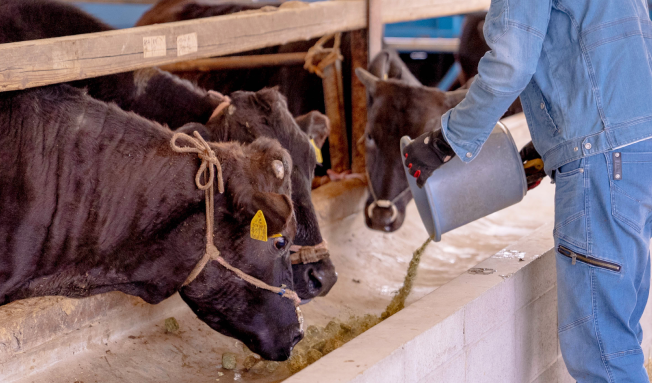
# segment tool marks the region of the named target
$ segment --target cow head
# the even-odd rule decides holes
[[[297,221],[297,231],[294,244],[300,246],[316,246],[323,242],[315,210],[311,200],[311,186],[316,164],[316,153],[310,141],[312,138],[317,146],[322,146],[330,130],[328,119],[320,113],[312,112],[295,120],[287,109],[286,99],[275,89],[264,89],[257,92],[238,91],[230,95],[230,105],[207,123],[207,139],[214,141],[236,141],[244,143],[252,142],[259,137],[268,137],[276,139],[290,152],[294,165],[290,172],[292,187],[292,200]],[[293,265],[295,290],[302,299],[306,300],[318,296],[326,295],[338,279],[334,266],[328,257],[317,262]]]
[[[244,147],[234,143],[220,144],[221,149],[217,157],[224,156],[224,147],[228,148],[227,160],[221,159],[224,174],[225,194],[215,194],[215,218],[214,243],[227,263],[272,286],[293,286],[289,249],[296,232],[296,223],[290,198],[291,189],[290,172],[292,168],[292,161],[288,153],[275,141],[265,138],[261,138]],[[195,280],[180,290],[180,295],[202,321],[221,333],[241,340],[253,351],[270,360],[284,360],[288,358],[294,345],[303,337],[293,302],[274,293],[257,287],[243,280],[215,261],[208,263]],[[265,215],[268,236],[281,235],[266,241],[250,238],[250,221],[259,210]]]
[[[399,144],[401,137],[406,135],[415,138],[426,131],[441,127],[441,116],[464,98],[466,90],[447,92],[421,85],[402,62],[396,53],[389,51],[382,51],[370,64],[371,73],[361,68],[356,69],[357,76],[366,87],[368,96],[368,120],[365,134],[366,164],[369,180],[370,195],[366,203],[365,220],[368,227],[381,231],[392,232],[400,228],[405,218],[406,205],[412,198],[405,175],[401,158]]]

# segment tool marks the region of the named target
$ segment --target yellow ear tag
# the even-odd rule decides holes
[[[312,145],[315,150],[316,154],[316,159],[317,163],[321,164],[323,163],[323,159],[322,154],[320,148],[318,148],[313,138],[310,141]]]
[[[280,232],[279,234],[275,234],[269,237],[270,238],[278,238],[283,236]]]
[[[263,212],[259,209],[251,221],[250,228],[250,238],[261,241],[267,241],[267,226],[265,218]]]

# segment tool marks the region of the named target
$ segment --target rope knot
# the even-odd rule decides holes
[[[337,62],[343,60],[340,50],[341,38],[341,32],[324,36],[317,41],[314,46],[309,49],[306,55],[304,69],[308,70],[309,72],[314,73],[323,78],[324,76],[323,72],[325,68]],[[334,39],[333,48],[324,48],[324,44],[331,39]],[[314,64],[316,60],[318,64]]]
[[[195,153],[202,161],[195,178],[196,186],[201,190],[205,191],[212,187],[215,179],[215,168],[217,168],[218,191],[224,194],[224,184],[221,164],[210,146],[201,136],[197,131],[193,131],[194,138],[184,133],[175,133],[170,142],[172,150],[179,153]],[[192,145],[181,147],[176,145],[176,141],[181,137]],[[203,185],[200,177],[208,171],[208,180]]]

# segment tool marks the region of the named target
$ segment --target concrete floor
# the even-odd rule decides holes
[[[23,377],[15,382],[75,382],[79,383],[148,382],[278,382],[289,376],[289,371],[283,363],[274,373],[257,374],[241,370],[242,362],[247,354],[241,343],[214,332],[195,317],[178,296],[174,296],[169,315],[175,317],[181,326],[178,334],[166,334],[163,322],[131,333],[119,338],[113,337],[102,346],[94,345],[76,355],[61,355],[62,361],[42,371]],[[367,230],[361,213],[328,223],[321,223],[324,236],[329,242],[332,259],[339,273],[339,280],[328,296],[316,299],[302,307],[307,324],[324,325],[334,318],[346,319],[351,315],[380,314],[402,283],[412,253],[428,236],[420,221],[415,205],[410,203],[403,228],[390,234]],[[553,186],[545,180],[542,185],[529,193],[521,203],[443,235],[442,242],[430,244],[423,257],[412,295],[408,299],[408,304],[426,295],[488,257],[552,220],[553,212]],[[506,124],[512,129],[517,145],[522,146],[529,138],[522,118]],[[221,354],[226,351],[237,353],[239,370],[229,371],[221,368]],[[118,330],[121,323],[112,323]]]

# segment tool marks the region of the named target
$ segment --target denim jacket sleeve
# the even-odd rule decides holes
[[[492,0],[484,25],[485,40],[491,49],[480,61],[476,78],[463,101],[454,108],[444,114],[441,121],[443,134],[458,156],[466,163],[474,159],[487,139],[496,123],[527,85],[536,71],[551,12],[551,0]]]

